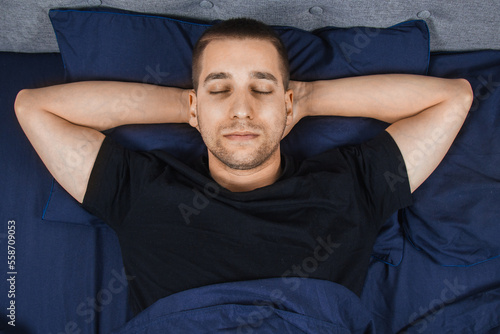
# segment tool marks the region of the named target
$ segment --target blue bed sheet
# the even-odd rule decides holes
[[[405,231],[413,245],[430,256],[434,261],[447,266],[469,266],[500,257],[500,226],[499,222],[500,214],[500,137],[500,51],[484,51],[479,52],[432,55],[428,73],[434,76],[452,78],[466,78],[472,85],[474,96],[472,107],[464,124],[448,153],[435,171],[413,195],[415,204],[404,212],[403,218]]]
[[[52,222],[42,220],[42,213],[50,191],[52,178],[23,133],[14,114],[13,105],[17,92],[22,89],[63,83],[64,75],[60,54],[30,54],[0,53],[0,241],[1,267],[0,274],[0,333],[107,333],[125,322],[129,314],[127,303],[127,278],[124,274],[117,238],[112,230],[104,226],[99,228]],[[8,232],[9,221],[15,221],[15,262],[13,268],[8,268],[7,258]],[[15,303],[15,310],[7,310],[11,302]],[[14,320],[15,327],[7,323]],[[15,279],[8,282],[11,277]]]
[[[372,311],[377,329],[384,333],[500,333],[500,261],[499,257],[500,213],[497,206],[500,201],[500,170],[499,166],[500,152],[500,51],[480,51],[465,53],[445,53],[432,55],[429,70],[430,75],[452,78],[467,78],[471,83],[475,98],[469,116],[448,155],[431,177],[414,194],[414,205],[400,213],[406,236],[403,260],[399,266],[385,266],[374,261],[371,265],[362,297],[363,302]]]

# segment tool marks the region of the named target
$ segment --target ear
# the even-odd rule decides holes
[[[189,93],[189,116],[190,114],[189,123],[190,125],[195,128],[199,131],[198,127],[197,108],[197,99],[196,92],[192,89]]]
[[[288,126],[292,124],[293,124],[294,119],[293,108],[293,91],[290,89],[288,89],[285,93],[285,105],[287,117],[286,124]]]
[[[296,112],[293,108],[293,91],[289,88],[285,93],[285,97],[286,119],[286,124],[282,137],[282,139],[287,136],[290,131],[294,126],[300,119],[300,117],[296,114],[293,113]]]

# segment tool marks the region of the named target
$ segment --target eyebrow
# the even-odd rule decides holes
[[[276,85],[278,85],[278,81],[276,77],[272,74],[268,72],[257,71],[253,71],[249,74],[251,78],[268,80],[273,82]],[[224,79],[230,79],[234,77],[229,73],[225,72],[213,72],[209,74],[208,74],[203,83],[204,86],[209,82],[213,80]]]
[[[213,80],[222,79],[228,79],[232,78],[232,75],[230,73],[224,72],[211,72],[213,73],[208,74],[206,78],[204,80],[204,87],[209,81]]]
[[[278,81],[276,77],[272,74],[268,72],[253,71],[252,73],[251,71],[250,77],[258,79],[270,80],[271,81],[275,84],[278,85]]]

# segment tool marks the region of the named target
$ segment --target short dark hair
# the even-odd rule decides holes
[[[193,88],[197,90],[199,82],[199,78],[201,71],[201,57],[206,47],[212,39],[224,37],[225,38],[244,39],[248,38],[266,40],[272,43],[276,49],[281,62],[282,77],[285,90],[288,88],[289,78],[289,65],[287,51],[282,41],[276,32],[269,26],[259,21],[248,18],[235,18],[220,22],[206,29],[196,43],[193,49],[192,62],[192,76]]]

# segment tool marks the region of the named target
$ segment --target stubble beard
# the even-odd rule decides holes
[[[198,118],[200,132],[207,148],[212,154],[216,158],[229,168],[236,170],[250,170],[260,166],[268,161],[278,149],[286,126],[286,116],[281,125],[282,131],[277,132],[270,137],[265,128],[256,124],[252,124],[248,121],[235,121],[231,124],[222,126],[217,129],[215,133],[203,127],[203,122]],[[235,131],[244,131],[255,131],[266,138],[270,139],[262,144],[249,156],[242,158],[236,158],[222,143],[223,139],[217,134]]]

